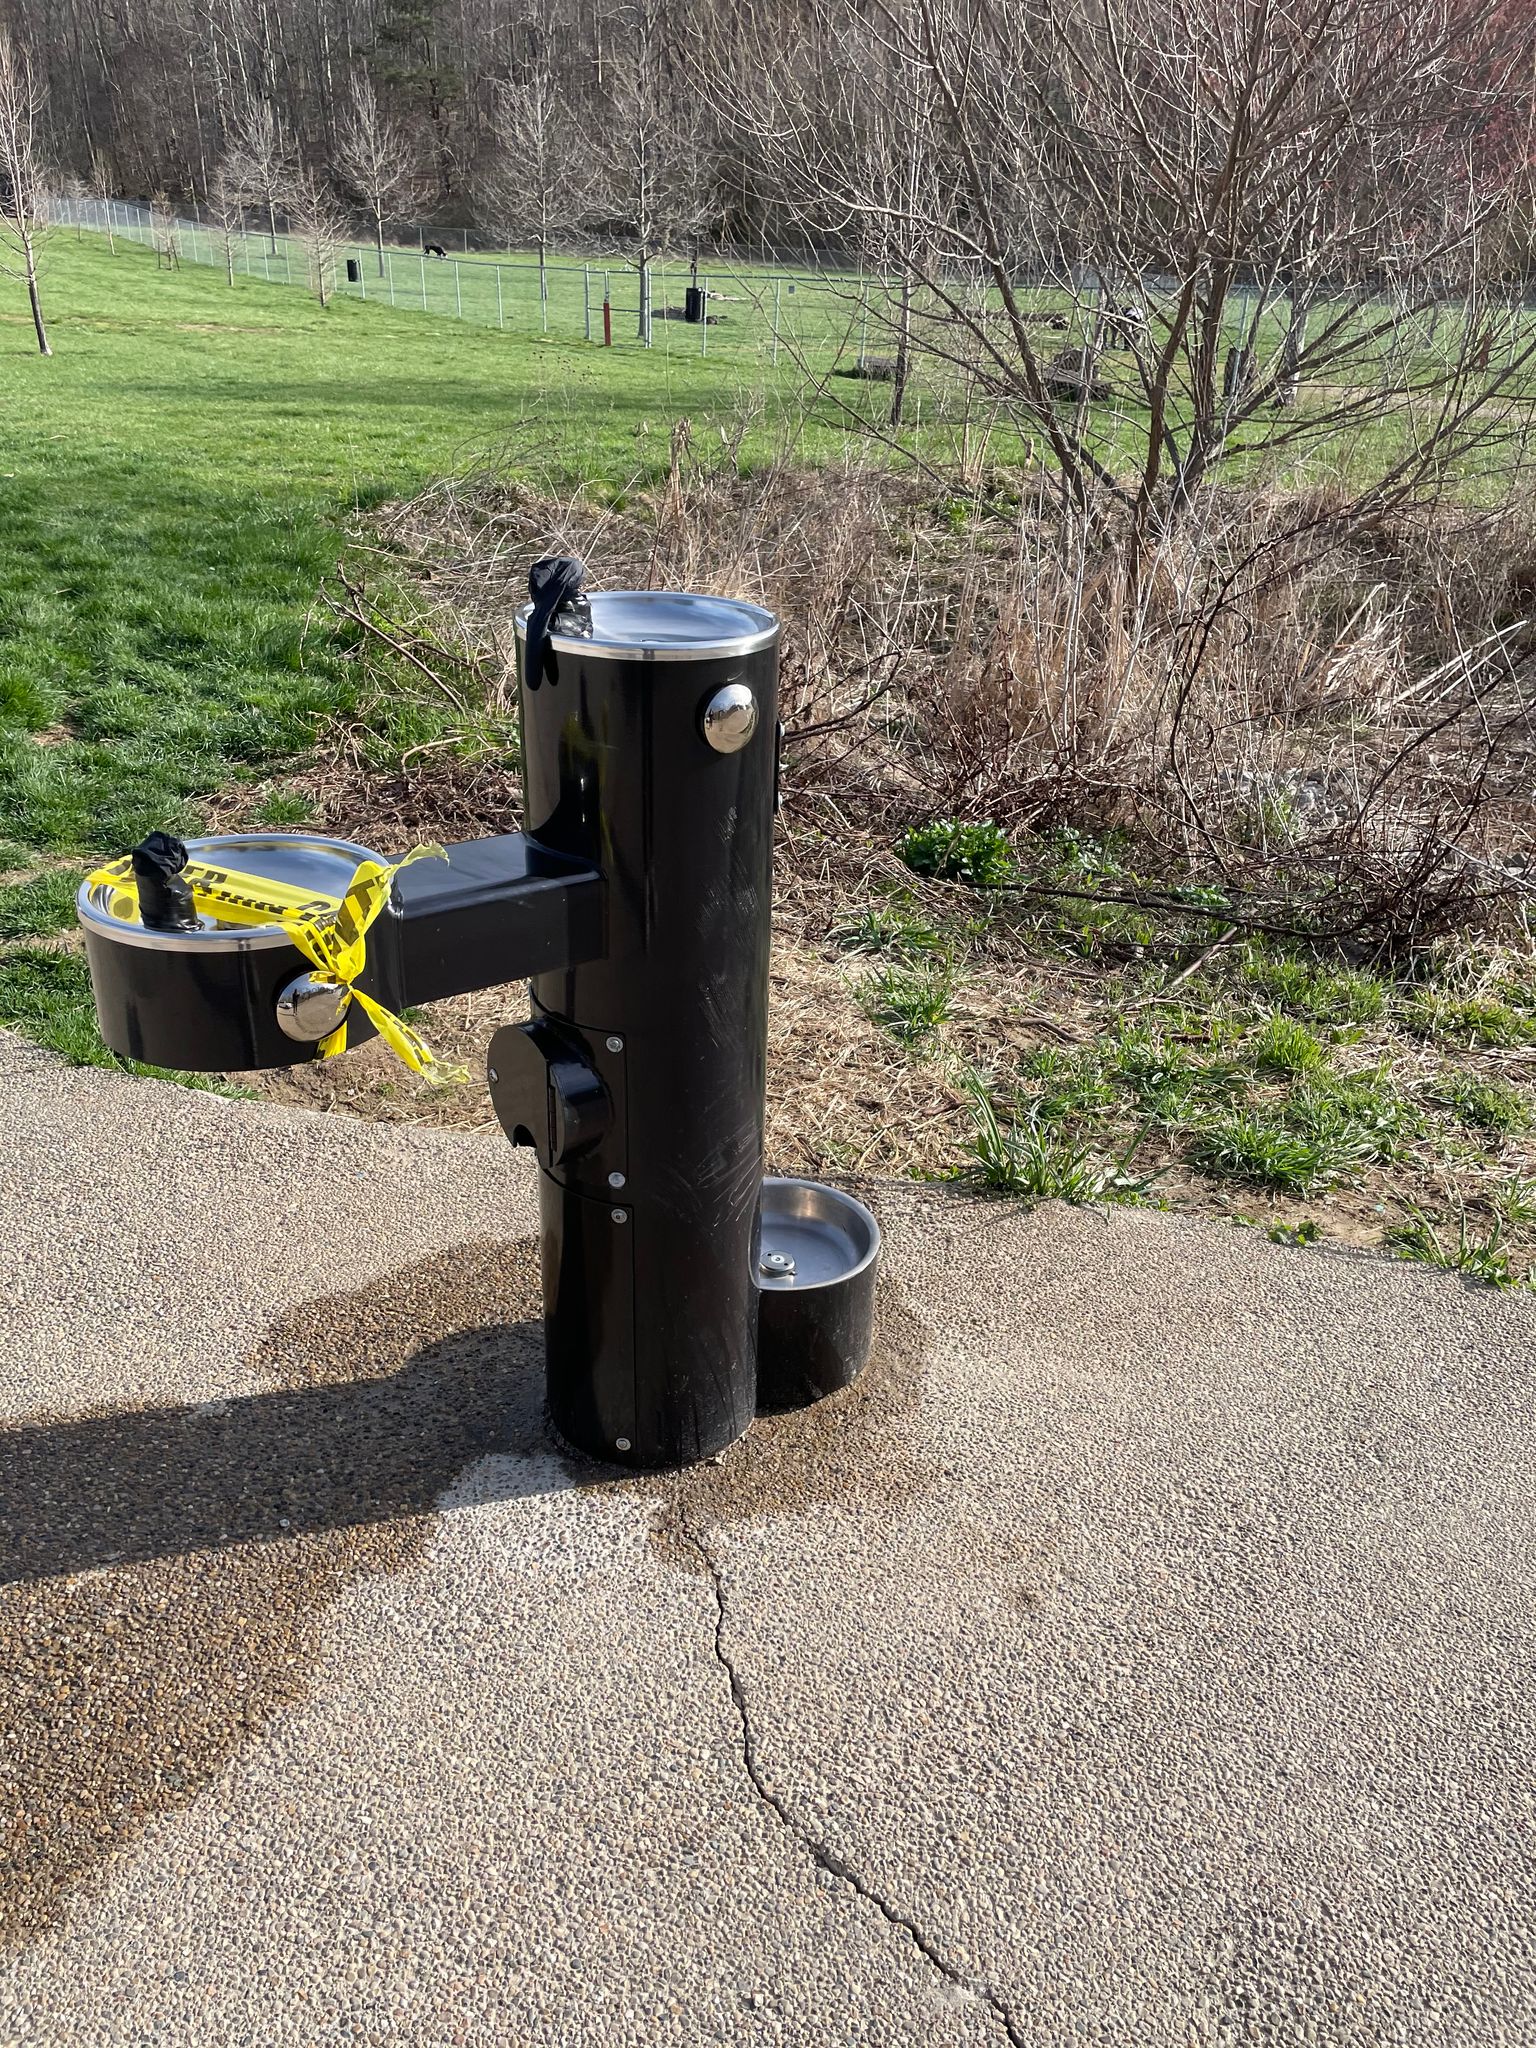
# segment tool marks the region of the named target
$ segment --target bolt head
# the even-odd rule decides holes
[[[498,1080],[498,1073],[494,1066],[488,1067],[488,1079],[494,1085]]]
[[[631,1448],[631,1442],[628,1438],[620,1437],[615,1439],[615,1450],[622,1453],[628,1452]]]
[[[606,1048],[611,1052],[621,1052],[624,1048],[624,1041],[622,1037],[617,1035],[609,1035],[606,1040]]]
[[[614,1208],[611,1212],[611,1218],[617,1224],[622,1224],[628,1221],[628,1210],[621,1208]]]
[[[276,1015],[279,1028],[285,1036],[299,1043],[316,1043],[340,1026],[351,1004],[351,991],[344,985],[322,982],[313,973],[305,972],[288,984],[277,997]]]
[[[748,744],[756,730],[758,722],[758,707],[752,691],[744,683],[724,685],[705,704],[701,718],[704,737],[711,748],[723,754],[735,753]]]
[[[608,1174],[608,1184],[615,1189],[620,1189],[626,1185],[626,1176],[621,1172],[615,1171]]]

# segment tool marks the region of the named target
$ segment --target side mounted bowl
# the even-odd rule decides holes
[[[767,1177],[762,1186],[757,1281],[759,1289],[758,1406],[761,1411],[803,1406],[852,1383],[868,1361],[873,1339],[875,1294],[881,1241],[877,1220],[861,1202],[836,1188],[811,1180]]]
[[[101,1034],[109,1048],[125,1058],[187,1071],[236,1072],[301,1064],[317,1056],[317,1046],[287,1037],[278,1023],[278,998],[311,964],[280,924],[235,926],[206,917],[198,930],[157,932],[114,907],[121,893],[109,883],[86,882],[76,897]],[[376,857],[368,848],[341,839],[305,834],[262,833],[198,838],[185,842],[192,857],[328,897],[343,896],[360,862]],[[354,1005],[353,1035],[373,1035]]]

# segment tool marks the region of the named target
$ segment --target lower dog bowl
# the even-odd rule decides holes
[[[109,1048],[123,1057],[186,1071],[236,1072],[301,1063],[317,1057],[317,1044],[288,1036],[279,1023],[279,996],[312,966],[281,924],[222,923],[205,915],[195,930],[163,931],[144,926],[139,917],[136,896],[107,880],[82,884],[77,900],[101,1034]],[[329,899],[344,897],[360,862],[377,857],[353,842],[309,835],[267,833],[188,840],[190,857]],[[359,1011],[351,1021],[354,1040],[373,1035]]]
[[[759,1289],[757,1406],[764,1410],[801,1407],[852,1383],[868,1360],[872,1344],[880,1233],[874,1216],[861,1202],[835,1188],[809,1180],[769,1177],[762,1184],[757,1282]]]

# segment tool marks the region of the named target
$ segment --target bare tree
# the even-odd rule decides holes
[[[179,269],[181,249],[178,218],[168,196],[162,192],[153,196],[151,203],[151,233],[157,268]]]
[[[1143,548],[1236,458],[1279,475],[1300,453],[1389,425],[1369,494],[1380,505],[1443,475],[1448,463],[1525,424],[1514,390],[1536,346],[1492,287],[1485,242],[1500,209],[1482,145],[1494,111],[1510,107],[1529,78],[1536,25],[1526,7],[1487,14],[1427,0],[1020,0],[811,0],[795,48],[749,48],[733,96],[794,220],[848,224],[899,268],[902,282],[887,317],[899,354],[918,345],[937,374],[976,376],[1056,477],[1063,505],[1125,534],[1132,590]],[[1436,350],[1423,347],[1424,319],[1449,295],[1460,307]],[[1505,342],[1490,368],[1490,325]]]
[[[0,269],[25,281],[39,353],[52,355],[41,303],[39,280],[39,255],[47,231],[44,170],[40,149],[40,129],[45,107],[44,93],[24,53],[18,50],[7,31],[0,26],[0,252]]]
[[[585,217],[593,188],[588,151],[575,146],[575,119],[559,80],[545,63],[536,60],[515,79],[496,82],[492,128],[493,152],[479,179],[477,195],[484,218],[498,238],[512,248],[531,243],[538,256],[541,323],[547,325],[549,251],[555,239]]]
[[[409,213],[423,198],[423,182],[408,132],[381,112],[372,83],[364,74],[354,82],[352,105],[340,139],[335,166],[342,183],[367,208],[373,228],[379,276],[385,273],[384,227],[386,219]]]
[[[293,177],[295,170],[270,103],[253,99],[232,131],[224,162],[231,181],[251,203],[260,204],[265,212],[270,251],[277,253],[276,224],[277,210]]]
[[[109,254],[116,254],[115,229],[112,208],[116,183],[110,163],[102,155],[93,151],[90,157],[90,167],[85,189],[99,204],[103,229],[105,233]]]
[[[247,197],[240,180],[239,166],[226,156],[216,167],[207,192],[206,211],[219,236],[226,269],[227,283],[232,290],[235,284],[235,253],[245,229]]]
[[[310,170],[299,172],[290,186],[287,210],[292,230],[305,253],[309,286],[323,308],[328,305],[335,289],[337,256],[350,227],[347,209],[332,187]]]
[[[623,18],[620,43],[605,75],[606,103],[592,116],[605,138],[595,160],[588,207],[603,231],[612,234],[637,268],[639,287],[638,337],[648,344],[651,337],[651,265],[668,247],[695,243],[718,216],[710,176],[711,152],[698,133],[704,108],[688,90],[681,31],[663,0],[631,0]]]

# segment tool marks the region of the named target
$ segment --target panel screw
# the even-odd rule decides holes
[[[618,1035],[609,1035],[606,1040],[606,1048],[611,1052],[621,1052],[624,1048],[624,1039]]]
[[[611,1212],[611,1219],[618,1224],[625,1223],[628,1219],[628,1211],[622,1208],[614,1208]]]
[[[608,1184],[615,1189],[620,1189],[626,1185],[626,1176],[621,1172],[615,1171],[608,1174]]]
[[[615,1440],[615,1449],[620,1452],[628,1452],[631,1448],[631,1441],[625,1437],[620,1437]]]

